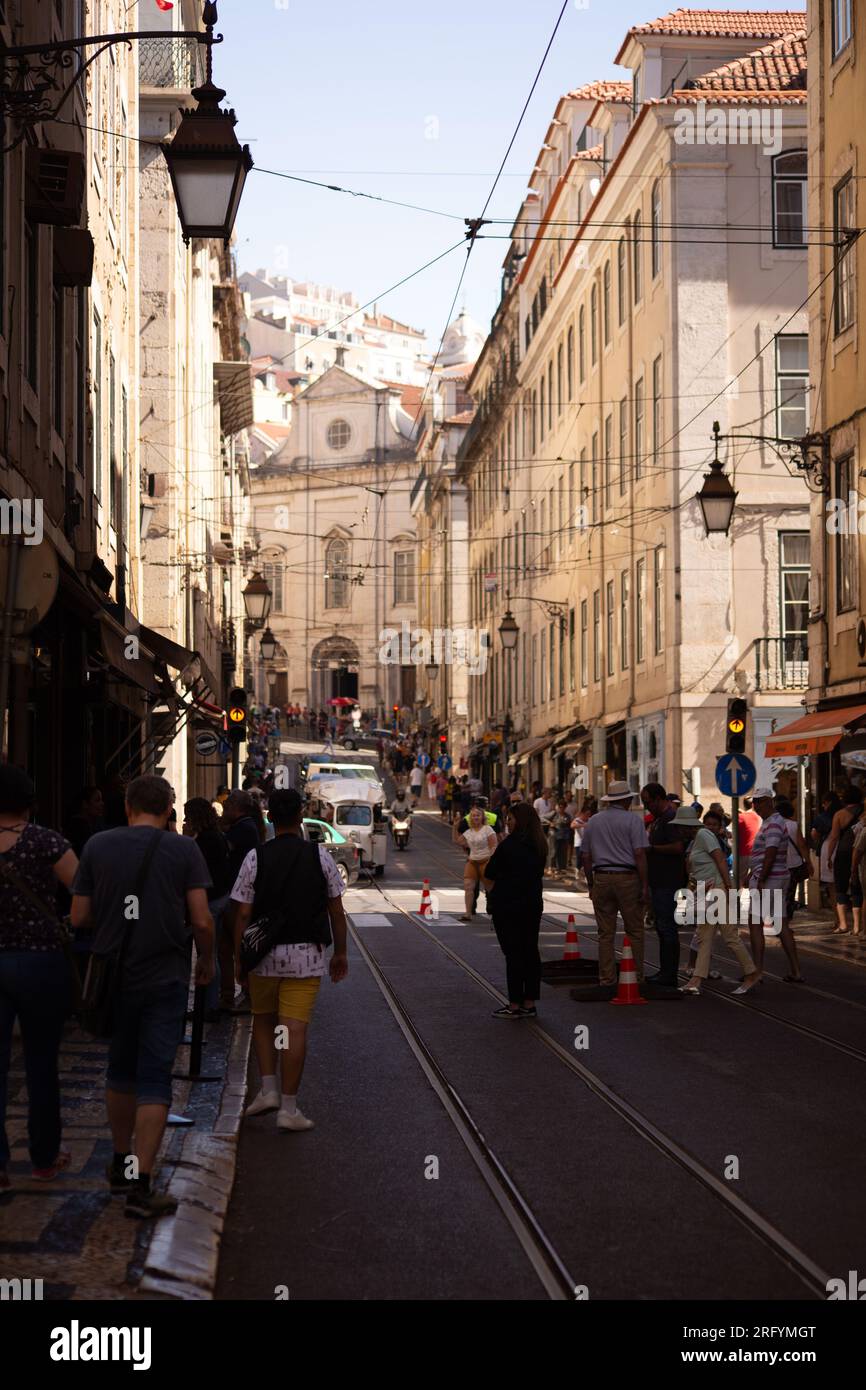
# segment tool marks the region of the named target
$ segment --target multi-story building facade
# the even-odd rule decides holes
[[[772,745],[779,760],[811,759],[814,789],[826,790],[843,767],[866,767],[866,735],[862,731],[866,709],[866,550],[862,479],[866,454],[866,372],[861,335],[866,327],[866,238],[862,235],[866,149],[862,114],[866,105],[866,11],[852,0],[814,0],[809,5],[809,220],[810,364],[813,383],[810,437],[806,451],[819,484],[812,498],[811,550],[813,571],[809,621],[809,714]]]
[[[161,758],[179,727],[205,720],[217,725],[229,666],[242,660],[242,537],[248,480],[243,430],[251,417],[248,366],[241,370],[241,307],[231,261],[221,246],[183,248],[161,150],[139,140],[167,133],[196,81],[198,52],[170,36],[174,27],[200,28],[201,6],[189,0],[169,11],[132,12],[122,0],[11,0],[0,7],[0,24],[5,44],[50,43],[153,26],[154,40],[103,49],[79,81],[72,69],[60,69],[55,106],[72,83],[57,119],[41,119],[28,135],[16,118],[15,96],[6,92],[0,194],[3,295],[0,328],[0,399],[4,416],[0,476],[3,506],[0,684],[6,716],[3,753],[35,776],[43,820],[63,826],[86,785],[102,786],[116,815],[122,781],[140,771],[165,765],[180,796],[212,788],[225,777],[222,764],[192,772],[190,760]],[[178,506],[162,533],[163,480],[171,469]],[[39,521],[22,533],[21,518]],[[222,555],[219,584],[212,569]]]
[[[435,672],[422,663],[419,672],[418,718],[438,746],[443,734],[456,765],[469,758],[469,684],[478,671],[480,651],[476,652],[469,601],[469,541],[467,488],[455,477],[457,453],[474,415],[474,404],[464,388],[484,343],[484,333],[464,310],[447,328],[423,406],[416,446],[418,469],[410,504],[417,527],[419,563],[418,628],[430,635]]]
[[[424,385],[430,370],[424,353],[425,334],[380,312],[375,304],[372,314],[365,311],[351,292],[268,274],[264,269],[239,277],[249,307],[246,334],[254,357],[269,355],[287,369],[314,379],[334,365],[343,366],[359,377],[399,386]]]
[[[381,721],[395,704],[411,716],[414,708],[416,666],[402,636],[404,622],[411,633],[417,622],[416,531],[410,508],[410,493],[414,480],[414,416],[397,389],[364,381],[346,369],[334,366],[294,397],[290,434],[280,448],[253,472],[253,525],[263,569],[273,594],[269,625],[286,653],[269,678],[254,637],[247,656],[257,698],[324,708],[328,700],[339,696],[358,699],[363,709]]]
[[[677,12],[630,30],[615,60],[632,73],[630,83],[591,83],[559,101],[506,256],[502,302],[470,386],[479,411],[461,452],[461,474],[470,486],[473,614],[494,635],[491,662],[470,703],[473,734],[502,727],[512,774],[565,783],[575,768],[594,792],[612,778],[662,781],[681,795],[712,787],[715,757],[724,751],[724,711],[730,694],[747,694],[759,776],[772,773],[764,752],[768,734],[800,713],[806,681],[804,584],[808,583],[808,491],[797,469],[786,470],[775,441],[806,432],[806,70],[803,13]],[[738,494],[730,535],[707,538],[696,496],[713,455],[712,424],[720,421],[721,456]],[[509,607],[520,628],[513,652],[503,650],[496,631]]]
[[[252,559],[247,537],[249,502],[249,427],[253,424],[251,367],[241,340],[243,305],[231,254],[219,242],[196,239],[186,246],[175,210],[167,168],[158,143],[177,126],[180,108],[194,103],[190,93],[203,77],[201,46],[194,40],[172,38],[175,29],[201,29],[200,7],[192,0],[169,11],[149,10],[138,17],[140,26],[155,33],[140,51],[140,327],[141,361],[139,397],[143,532],[142,605],[146,623],[160,636],[163,655],[174,676],[174,693],[152,710],[145,757],[188,796],[211,793],[225,777],[224,765],[194,755],[194,734],[203,725],[218,727],[230,684],[242,683],[244,632],[242,585]]]

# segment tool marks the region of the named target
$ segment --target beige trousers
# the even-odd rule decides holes
[[[600,985],[615,985],[617,980],[614,944],[617,914],[621,914],[633,951],[638,981],[643,980],[644,932],[645,909],[641,894],[640,878],[636,873],[600,873],[594,875],[591,896],[598,928],[599,981]]]
[[[751,973],[756,969],[750,953],[743,943],[736,925],[725,921],[717,924],[704,923],[697,925],[696,930],[698,945],[697,959],[694,971],[694,979],[706,980],[709,974],[714,933],[719,932],[725,945],[732,951],[745,974]]]

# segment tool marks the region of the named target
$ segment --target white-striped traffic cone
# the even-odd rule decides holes
[[[564,950],[562,960],[575,960],[581,958],[581,953],[579,947],[579,939],[575,924],[575,919],[573,914],[569,914],[567,921],[567,929]]]
[[[421,902],[418,915],[425,917],[432,917],[433,911],[429,885],[429,879],[424,879],[422,889]]]
[[[640,995],[635,965],[630,941],[627,936],[624,941],[623,957],[620,963],[618,993],[610,1002],[614,1004],[623,1005],[646,1004],[646,1000]]]

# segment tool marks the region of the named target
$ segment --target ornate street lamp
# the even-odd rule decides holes
[[[520,629],[509,606],[498,629],[503,649],[512,650],[516,647]]]
[[[266,663],[274,660],[277,648],[277,641],[269,626],[267,626],[262,634],[260,642],[260,649],[262,658]]]
[[[736,499],[738,495],[731,483],[718,456],[719,434],[719,423],[714,421],[713,429],[715,440],[715,456],[709,473],[704,475],[704,483],[697,497],[701,510],[707,535],[729,533]]]
[[[272,593],[268,583],[260,572],[255,572],[242,592],[247,617],[250,623],[257,627],[262,626],[267,621],[271,609]]]
[[[438,675],[439,667],[435,660],[432,660],[425,664],[425,672],[429,681],[432,682]]]
[[[241,147],[233,130],[238,121],[233,110],[223,110],[219,104],[227,94],[212,82],[212,44],[208,44],[206,81],[192,92],[198,103],[194,110],[184,110],[179,127],[171,142],[163,147],[176,200],[184,238],[187,244],[192,237],[218,238],[229,244],[247,174],[254,165],[248,146]],[[217,4],[209,0],[204,7],[204,21],[211,36],[217,19]]]

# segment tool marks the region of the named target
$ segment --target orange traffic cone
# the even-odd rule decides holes
[[[638,982],[630,940],[627,936],[624,941],[624,949],[619,971],[619,982],[617,996],[609,1002],[614,1004],[625,1005],[644,1004],[648,1001],[641,997],[638,986]]]
[[[575,924],[575,919],[573,914],[568,915],[565,945],[562,960],[575,960],[581,958],[581,953],[579,947],[579,939]]]
[[[425,917],[433,915],[433,911],[429,886],[429,879],[423,879],[421,902],[418,915]]]

